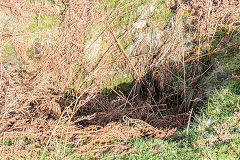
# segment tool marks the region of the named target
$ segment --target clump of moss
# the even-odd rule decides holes
[[[171,17],[175,16],[175,13],[171,11],[171,10],[167,8],[163,5],[165,2],[165,0],[158,0],[156,4],[154,6],[155,9],[154,10],[150,16],[148,17],[152,17],[153,22],[157,23],[161,22],[164,23],[168,22],[168,21]]]
[[[99,11],[106,12],[110,13],[113,18],[109,20],[110,23],[114,23],[113,26],[114,24],[117,28],[121,28],[124,29],[128,28],[130,24],[134,23],[140,16],[139,7],[142,6],[146,5],[148,1],[146,0],[140,0],[136,1],[130,0],[126,0],[121,3],[119,2],[121,1],[115,0],[111,1],[105,0],[99,7]],[[121,12],[125,14],[121,14],[120,15],[118,20],[115,20],[115,17],[120,13],[114,11],[116,7],[122,8],[121,9],[120,8]]]
[[[230,80],[227,85],[228,90],[229,90],[233,93],[237,95],[240,95],[240,82],[236,80]]]
[[[30,32],[33,32],[46,30],[53,29],[54,26],[58,26],[59,24],[59,23],[56,16],[49,15],[45,15],[41,16],[36,15],[35,20],[36,18],[36,23],[33,24],[29,26],[26,30]]]
[[[221,63],[224,67],[227,72],[227,73],[232,74],[240,74],[240,55],[238,54],[233,54],[231,55],[226,56],[228,57],[223,58],[223,61]]]
[[[16,60],[17,58],[16,52],[12,45],[8,44],[4,46],[2,50],[3,56],[2,54],[3,59],[3,63],[6,63]]]
[[[2,50],[3,53],[8,55],[15,56],[16,56],[16,52],[14,48],[13,49],[12,45],[8,44],[4,46]]]
[[[116,0],[112,1],[105,0],[99,7],[99,11],[103,12],[107,12],[113,15],[110,16],[115,17],[119,15],[119,13],[118,12],[114,12],[114,9],[118,6],[123,14],[120,14],[119,19],[114,21],[114,18],[110,19],[110,23],[114,22],[114,26],[124,29],[128,28],[130,25],[142,18],[146,19],[151,22],[156,23],[162,22],[163,24],[167,22],[171,17],[175,15],[172,11],[164,6],[165,0],[158,0],[153,6],[149,1],[145,0],[141,0],[135,1],[131,0],[127,0],[121,3],[120,2]]]

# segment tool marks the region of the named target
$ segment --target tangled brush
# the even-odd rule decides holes
[[[73,149],[85,156],[91,152],[101,152],[116,147],[125,150],[129,146],[118,144],[112,145],[110,141],[127,141],[132,139],[153,137],[165,139],[171,136],[186,123],[189,117],[188,110],[181,108],[186,102],[179,108],[178,104],[166,108],[162,107],[167,98],[175,96],[184,91],[165,94],[164,91],[170,87],[175,75],[171,70],[175,64],[170,60],[174,58],[178,60],[190,55],[190,51],[185,55],[180,55],[181,47],[186,44],[181,37],[185,37],[183,25],[180,20],[173,23],[173,27],[167,29],[163,35],[164,44],[151,53],[131,56],[127,55],[124,48],[120,42],[127,35],[128,31],[118,35],[106,18],[113,19],[122,14],[116,6],[114,12],[119,13],[116,17],[110,17],[95,9],[101,1],[97,0],[70,0],[63,2],[68,5],[62,16],[61,24],[59,28],[61,32],[55,38],[53,43],[43,46],[44,52],[37,62],[29,63],[26,68],[17,63],[5,67],[1,62],[0,103],[0,137],[19,140],[26,136],[29,141],[35,139],[34,143],[21,142],[26,148],[6,147],[7,151],[0,147],[1,156],[15,157],[14,153],[24,156],[35,154],[41,150],[34,145],[45,146],[42,155],[56,145],[64,140],[75,145]],[[121,73],[129,72],[136,83],[132,85],[133,91],[126,99],[118,93],[119,99],[111,100],[102,94],[102,86],[108,82],[107,77],[112,73]],[[91,62],[85,53],[87,49],[84,47],[86,34],[96,22],[103,26],[103,30],[96,39],[101,38],[108,41],[106,48],[98,57],[97,61]],[[29,7],[27,2],[18,2],[2,1],[5,7],[10,7],[13,13],[18,16],[27,11],[53,15],[56,11],[46,7]],[[209,14],[201,5],[197,6],[197,2],[193,2],[180,6],[176,12],[181,16],[181,9],[191,8],[195,11],[194,15],[199,18],[199,31],[205,30]],[[26,49],[21,44],[10,37],[1,35],[2,39],[11,41],[20,59],[24,59]],[[235,14],[222,15],[224,9],[235,6],[230,4],[218,6],[214,0],[210,14],[219,14],[223,17],[229,17],[233,18]],[[208,36],[205,32],[198,32],[202,44]],[[144,39],[137,47],[139,52],[144,45]],[[22,12],[13,7],[19,4]],[[145,74],[146,79],[141,78],[141,74]],[[200,6],[201,13],[197,11]],[[157,97],[157,103],[153,97]]]

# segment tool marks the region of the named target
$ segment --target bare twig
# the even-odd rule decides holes
[[[189,116],[187,128],[187,136],[189,132],[189,128],[192,114],[193,110],[193,108],[192,108]]]

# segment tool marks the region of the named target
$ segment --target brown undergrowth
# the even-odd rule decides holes
[[[77,151],[81,152],[82,155],[88,154],[92,151],[101,151],[106,147],[112,147],[108,142],[115,140],[124,140],[124,141],[141,137],[145,138],[149,137],[166,138],[172,135],[176,130],[176,128],[181,126],[187,120],[188,114],[171,115],[159,118],[158,114],[153,112],[146,106],[141,106],[131,107],[121,111],[121,104],[125,105],[122,100],[111,102],[102,96],[88,96],[77,102],[72,99],[63,97],[58,95],[53,95],[50,93],[25,83],[18,79],[17,82],[6,73],[5,73],[1,83],[6,85],[2,88],[1,97],[6,101],[1,101],[3,108],[1,108],[1,136],[5,139],[17,140],[18,141],[27,137],[27,139],[36,139],[37,141],[28,145],[26,142],[23,142],[25,148],[14,148],[10,146],[5,147],[4,142],[2,148],[1,156],[6,156],[14,158],[18,154],[23,157],[37,154],[33,151],[40,151],[36,146],[47,144],[49,149],[54,146],[54,142],[57,141],[63,137],[74,140],[77,144]],[[97,143],[102,143],[107,142],[101,147],[95,144]],[[49,138],[51,140],[48,145]],[[33,152],[28,152],[29,149]],[[137,118],[135,119],[129,117],[131,117]]]
[[[124,34],[116,35],[107,19],[114,18],[118,21],[118,15],[112,18],[110,13],[106,15],[97,11],[96,6],[101,2],[98,0],[72,0],[65,2],[68,6],[62,16],[62,20],[60,28],[61,32],[54,42],[45,48],[45,52],[39,59],[38,63],[31,63],[26,67],[21,67],[18,63],[5,67],[1,63],[0,122],[0,136],[3,137],[0,156],[14,158],[18,156],[26,157],[30,155],[35,155],[39,150],[41,156],[45,153],[49,153],[54,156],[53,152],[49,151],[54,147],[57,142],[74,143],[74,147],[71,151],[76,151],[84,155],[91,154],[91,152],[102,152],[114,147],[123,150],[129,149],[127,145],[121,145],[121,143],[112,145],[110,141],[115,140],[125,141],[137,138],[148,138],[153,137],[165,139],[172,135],[187,122],[189,117],[186,98],[177,95],[184,93],[184,89],[177,89],[173,92],[169,93],[163,93],[171,85],[175,75],[172,71],[172,66],[184,65],[184,57],[189,56],[191,52],[187,53],[183,55],[181,49],[183,46],[182,38],[184,35],[184,29],[182,24],[176,20],[175,26],[180,24],[180,29],[175,32],[169,32],[175,28],[171,28],[164,33],[164,45],[155,52],[144,55],[129,57],[125,53],[124,49],[119,42],[123,37]],[[107,96],[102,95],[102,91],[100,86],[107,84],[106,78],[113,71],[122,72],[129,72],[136,81],[133,85],[133,90],[129,99],[122,96],[117,99],[110,101]],[[99,37],[108,40],[107,48],[95,63],[89,62],[84,53],[84,38],[86,33],[96,22],[104,27]],[[6,138],[15,139],[22,144],[15,147],[11,146],[7,146],[4,142]],[[22,16],[12,3],[7,3],[7,1],[3,1],[7,8],[10,4],[11,11],[18,15]],[[173,104],[176,106],[165,107],[166,99],[176,100],[176,96],[178,102]],[[23,10],[27,10],[29,6],[34,13],[36,8],[16,1],[14,4],[22,5]],[[41,7],[37,12],[49,14],[55,14],[55,12]],[[171,57],[178,57],[180,62],[176,63],[171,61]],[[146,81],[141,75],[143,72],[149,76]],[[118,5],[113,12],[121,13]],[[20,58],[23,51],[16,51]],[[22,142],[19,140],[27,137],[27,141]],[[44,150],[40,150],[39,146],[45,146]],[[190,79],[193,81],[194,77],[187,77]],[[153,97],[157,97],[157,103]],[[178,10],[179,15],[182,10]],[[197,7],[192,6],[193,10]],[[161,95],[157,94],[161,91]],[[109,58],[112,56],[116,58]]]
[[[4,67],[2,65],[1,76],[1,125],[0,132],[3,139],[1,150],[1,156],[14,158],[16,155],[26,157],[30,155],[35,155],[39,150],[43,154],[53,147],[56,141],[61,141],[61,138],[71,139],[78,143],[76,150],[81,151],[82,154],[88,154],[92,151],[101,151],[109,145],[109,142],[99,147],[96,143],[108,142],[115,140],[128,140],[141,137],[151,137],[166,138],[172,135],[176,130],[186,119],[187,115],[168,116],[159,121],[158,114],[153,112],[149,107],[144,104],[142,106],[128,107],[123,110],[121,106],[127,104],[122,99],[111,102],[103,96],[98,94],[99,87],[97,87],[104,79],[100,69],[92,70],[85,58],[82,50],[84,33],[97,18],[94,8],[99,1],[75,1],[69,1],[68,7],[64,13],[61,28],[62,33],[54,45],[53,43],[40,59],[40,62],[28,64],[27,68],[23,68],[16,64]],[[69,97],[64,94],[70,85],[76,86],[75,82],[79,82],[81,74],[76,74],[76,68],[75,67],[80,60],[80,66],[86,74],[83,78],[82,84],[78,84],[78,90],[70,93],[76,95]],[[19,146],[12,147],[5,144],[5,139],[17,140],[18,144],[25,136],[28,140],[32,139],[33,143],[24,142]],[[24,54],[25,50],[19,50],[15,46],[18,56],[26,61]],[[89,87],[83,87],[87,82],[97,78],[95,77],[99,77],[98,81]],[[38,149],[38,145],[47,147],[42,151]],[[104,66],[100,64],[103,68],[107,68],[113,64],[109,64]],[[154,127],[142,120],[154,124]],[[13,14],[19,15],[17,11]],[[112,37],[112,46],[114,41]],[[87,143],[84,139],[88,139]],[[171,128],[168,127],[173,124]]]

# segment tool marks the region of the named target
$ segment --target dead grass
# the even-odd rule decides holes
[[[236,9],[234,4],[221,2],[225,4],[214,3],[206,6],[205,1],[195,2],[180,6],[177,13],[180,18],[173,22],[173,26],[164,33],[164,45],[158,50],[149,54],[130,57],[125,52],[119,41],[125,36],[118,36],[111,30],[112,26],[105,18],[109,16],[99,12],[94,8],[101,2],[97,0],[71,0],[67,2],[68,6],[64,12],[60,28],[61,32],[55,42],[49,45],[38,63],[30,63],[25,69],[18,65],[12,65],[5,69],[1,63],[0,120],[0,137],[18,140],[25,136],[29,139],[37,139],[39,145],[45,145],[44,151],[36,147],[35,142],[31,144],[24,144],[24,148],[2,145],[0,156],[12,158],[18,156],[27,157],[40,151],[42,158],[45,152],[50,153],[49,149],[54,146],[56,141],[63,139],[74,139],[77,143],[73,149],[84,155],[114,147],[123,149],[128,146],[117,145],[113,146],[110,142],[114,140],[121,140],[125,141],[141,137],[146,138],[152,137],[161,138],[167,138],[175,133],[176,129],[181,128],[187,121],[189,117],[186,96],[182,98],[177,96],[177,105],[165,108],[161,105],[168,97],[185,93],[187,75],[184,75],[184,89],[178,89],[173,93],[164,93],[176,76],[172,71],[171,66],[177,64],[171,60],[173,56],[178,60],[177,65],[185,66],[184,56],[190,56],[191,52],[183,52],[185,32],[181,20],[185,9],[192,11],[192,16],[199,19],[196,23],[197,29],[192,27],[196,34],[198,43],[200,49],[207,39],[208,44],[215,31],[209,31],[217,27],[208,25],[228,23],[236,14],[225,11]],[[101,94],[101,85],[106,83],[110,71],[116,71],[116,67],[118,72],[130,72],[134,79],[138,79],[133,93],[128,101],[133,105],[128,107],[127,101],[122,98],[111,101]],[[97,22],[101,23],[104,27],[100,37],[109,40],[106,49],[95,64],[91,64],[84,53],[84,36],[91,26]],[[45,5],[36,6],[25,1],[2,1],[3,6],[10,9],[12,13],[18,17],[23,18],[26,12],[55,15],[57,11]],[[11,42],[21,60],[28,61],[25,53],[24,44],[13,40]],[[147,80],[140,80],[142,72],[149,76]],[[158,103],[153,99],[158,96]],[[95,145],[104,142],[103,146]],[[114,60],[108,55],[114,55]],[[75,69],[78,64],[80,70]],[[118,5],[115,10],[119,10]],[[160,91],[162,95],[157,95]]]
[[[49,1],[41,1],[40,4],[35,3],[35,4],[30,2],[32,1],[24,0],[2,0],[1,3],[1,7],[3,10],[7,10],[10,9],[12,15],[13,13],[19,21],[20,20],[26,20],[30,18],[31,14],[29,14],[29,12],[41,15],[46,15],[44,14],[53,15],[58,15],[59,13],[59,11],[52,7],[49,7],[48,3],[47,2]],[[59,1],[58,4],[62,5]]]

